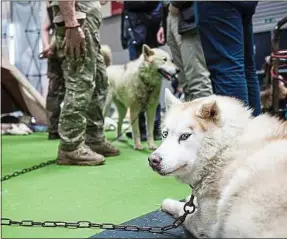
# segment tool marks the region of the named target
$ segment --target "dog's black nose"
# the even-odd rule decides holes
[[[162,158],[156,153],[152,154],[150,157],[149,155],[148,161],[149,159],[149,164],[152,168],[156,170],[160,170],[160,164],[162,160]]]
[[[180,73],[180,69],[178,67],[176,70],[176,74]]]

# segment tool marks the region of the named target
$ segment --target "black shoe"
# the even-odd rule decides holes
[[[133,138],[132,133],[133,132],[128,132],[127,131],[126,136],[131,139]],[[142,142],[147,141],[147,137],[145,135],[141,135],[141,140]]]
[[[60,137],[58,133],[49,133],[48,136],[48,140],[55,140],[60,139]]]

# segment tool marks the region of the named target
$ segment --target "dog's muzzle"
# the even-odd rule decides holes
[[[181,71],[178,69],[176,69],[176,73],[172,74],[171,74],[168,72],[162,69],[158,69],[158,71],[165,79],[169,81],[173,81],[173,80],[178,78],[178,73]]]
[[[148,157],[149,164],[151,168],[155,171],[156,171],[160,172],[161,168],[161,164],[160,166],[162,159],[157,153],[154,153]]]

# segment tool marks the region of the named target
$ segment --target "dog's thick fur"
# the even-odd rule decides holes
[[[103,114],[106,116],[111,103],[114,102],[117,108],[119,116],[117,131],[118,138],[120,139],[123,120],[129,107],[130,111],[130,118],[132,125],[132,131],[136,150],[142,148],[138,123],[138,115],[142,109],[146,106],[147,114],[147,126],[148,146],[151,150],[155,148],[153,133],[154,129],[155,112],[159,102],[159,99],[162,82],[162,78],[160,71],[168,76],[178,74],[178,69],[171,61],[171,59],[168,53],[160,49],[151,49],[145,44],[142,49],[142,54],[138,59],[130,62],[125,65],[111,65],[107,67],[107,73],[109,85],[109,90]]]
[[[236,238],[275,238],[287,238],[287,229],[287,123],[264,114],[252,119],[251,112],[235,99],[221,96],[212,96],[195,100],[191,102],[181,103],[167,89],[166,94],[166,104],[169,108],[163,126],[163,134],[164,140],[157,150],[149,157],[150,164],[160,175],[173,175],[184,183],[193,186],[193,193],[196,198],[196,211],[187,217],[184,223],[185,227],[197,237]],[[184,203],[170,199],[165,199],[162,205],[162,209],[176,217],[182,215]]]

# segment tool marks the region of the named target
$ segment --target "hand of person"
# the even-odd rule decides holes
[[[164,44],[165,40],[164,32],[164,28],[162,27],[160,27],[157,33],[157,40],[159,44]]]
[[[74,28],[67,28],[65,32],[65,37],[63,42],[62,47],[64,47],[64,52],[66,56],[70,55],[71,57],[75,58],[75,59],[80,57],[81,54],[85,52],[85,35],[81,27],[78,27]]]
[[[169,12],[173,15],[178,15],[179,13],[179,9],[174,6],[175,5],[169,4]]]
[[[41,59],[48,58],[53,55],[55,48],[55,44],[53,43],[51,44],[50,44],[46,46],[44,46],[44,50],[39,54],[41,55],[39,55]]]

